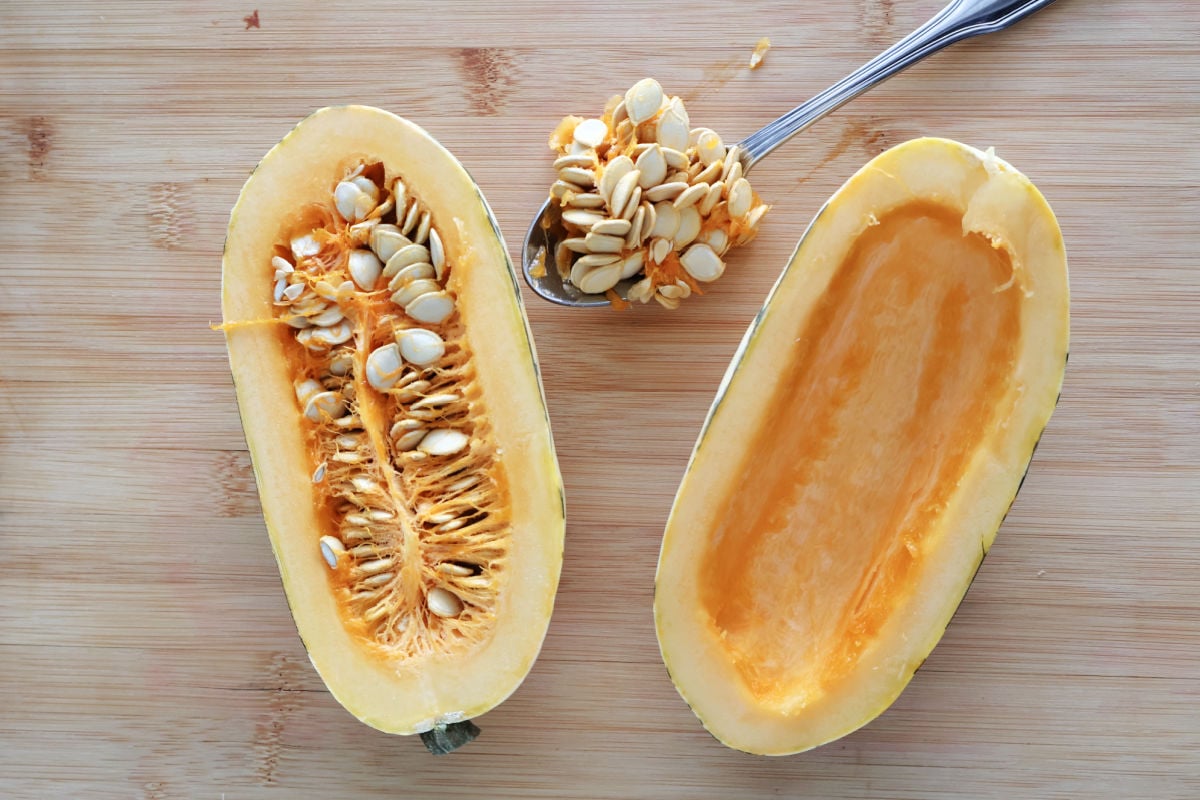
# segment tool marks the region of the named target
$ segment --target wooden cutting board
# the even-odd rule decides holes
[[[1200,16],[1192,0],[1063,0],[1011,31],[940,53],[820,123],[755,169],[755,188],[775,205],[757,242],[737,254],[713,292],[672,314],[645,307],[626,314],[569,312],[526,295],[568,494],[568,543],[558,606],[539,662],[512,700],[480,720],[484,736],[459,754],[435,760],[412,738],[389,737],[361,725],[335,704],[309,665],[288,613],[264,529],[219,333],[219,265],[227,214],[255,162],[299,119],[321,105],[356,102],[387,107],[424,125],[466,163],[494,207],[513,253],[552,176],[545,137],[564,112],[597,112],[607,96],[650,74],[687,101],[692,118],[737,139],[834,81],[933,14],[938,0],[564,4],[483,2],[318,4],[185,3],[5,2],[0,8],[0,230],[6,251],[0,310],[0,698],[0,796],[15,798],[765,798],[1194,798],[1200,795],[1200,273],[1200,158]],[[709,737],[673,690],[658,655],[650,613],[659,535],[692,444],[733,348],[817,207],[860,164],[886,147],[923,133],[994,147],[1038,183],[1059,216],[1071,256],[1074,344],[1064,392],[1017,503],[945,639],[894,707],[860,732],[808,754],[769,760],[727,750]],[[774,42],[760,71],[745,66],[760,36]]]

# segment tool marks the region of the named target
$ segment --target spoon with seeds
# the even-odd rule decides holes
[[[922,26],[836,84],[772,122],[722,153],[727,160],[737,162],[737,171],[742,175],[760,160],[820,118],[902,70],[949,45],[967,38],[999,31],[1050,4],[1055,0],[953,0]],[[598,286],[610,287],[622,300],[644,288],[645,280],[639,286],[636,268],[644,262],[640,251],[619,261],[607,252],[620,247],[616,220],[606,220],[602,213],[584,208],[570,210],[589,231],[585,238],[568,232],[563,225],[563,211],[558,198],[560,180],[534,219],[525,238],[522,255],[524,277],[535,293],[552,303],[574,307],[597,307],[610,305],[610,298]],[[560,174],[580,184],[565,183],[577,204],[603,203],[617,192],[635,226],[643,213],[631,214],[638,198],[625,202],[628,192],[642,193],[630,174],[629,186],[609,187],[609,195],[597,194],[601,187],[590,188],[592,179],[582,167],[566,165],[571,156],[563,156]],[[591,292],[583,291],[561,273],[555,256],[567,249],[590,254],[577,259],[572,274]],[[599,120],[585,120],[576,127],[575,142],[597,141],[606,132],[588,127],[605,128]],[[700,181],[677,196],[672,206],[695,202],[706,193],[697,187],[713,188]],[[703,247],[697,249],[712,265],[707,275],[690,272],[698,280],[710,280],[719,275],[724,263],[707,255],[713,250]],[[655,299],[672,308],[679,303],[671,293]],[[688,141],[688,150],[704,150],[704,141]],[[728,177],[730,164],[713,177]],[[590,230],[607,223],[611,227],[594,232]],[[644,81],[629,91],[635,94]],[[678,293],[688,290],[681,282]],[[662,190],[657,185],[647,192]],[[623,106],[631,102],[629,93]]]

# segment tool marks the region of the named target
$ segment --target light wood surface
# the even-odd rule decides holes
[[[714,291],[673,314],[645,307],[626,314],[568,312],[527,296],[568,496],[568,544],[558,605],[542,655],[523,687],[502,707],[480,719],[484,736],[459,754],[435,760],[412,738],[387,737],[356,722],[324,690],[296,637],[266,538],[219,333],[219,266],[227,214],[254,163],[303,116],[323,104],[375,103],[421,123],[465,162],[493,205],[513,253],[552,176],[544,140],[562,113],[597,111],[607,96],[650,74],[687,100],[692,119],[737,139],[837,79],[933,13],[939,1],[555,4],[519,2],[264,3],[255,29],[242,23],[253,4],[5,1],[0,7],[0,233],[5,251],[0,312],[0,796],[15,798],[769,798],[1193,798],[1200,795],[1200,299],[1199,16],[1192,0],[1062,0],[1010,32],[952,47],[826,119],[755,169],[755,188],[775,206],[757,242],[734,257]],[[737,341],[818,205],[870,155],[920,133],[994,147],[1038,184],[1057,212],[1071,254],[1074,344],[1063,395],[1016,504],[946,637],[894,707],[860,732],[805,755],[765,760],[725,749],[708,736],[674,691],[659,659],[651,619],[652,581],[662,527],[694,438]],[[774,42],[760,71],[744,65],[762,35]]]

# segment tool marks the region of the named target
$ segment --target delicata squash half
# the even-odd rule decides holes
[[[773,755],[799,752],[838,738],[869,722],[891,704],[938,641],[964,595],[1015,496],[1059,395],[1068,349],[1068,280],[1063,240],[1051,209],[1029,180],[994,155],[943,139],[919,139],[897,146],[871,161],[831,198],[804,236],[728,369],[695,448],[667,525],[658,566],[655,609],[661,654],[680,693],[715,737],[735,749]]]
[[[535,660],[547,628],[560,572],[564,526],[563,495],[532,343],[511,262],[487,203],[459,161],[418,126],[380,109],[350,106],[316,111],[267,154],[246,184],[232,212],[223,261],[224,327],[243,424],[256,473],[265,520],[293,616],[312,661],[333,695],[355,716],[381,731],[421,735],[432,751],[447,752],[479,732],[468,720],[498,705],[519,685]]]

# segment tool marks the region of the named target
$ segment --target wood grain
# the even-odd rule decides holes
[[[13,798],[576,797],[599,798],[1111,798],[1200,796],[1200,580],[1200,185],[1195,133],[1200,122],[1200,21],[1190,0],[1063,0],[1010,32],[953,47],[823,121],[755,169],[755,187],[775,205],[760,238],[736,257],[710,295],[673,313],[572,313],[527,297],[568,494],[569,537],[559,602],[541,659],[514,698],[482,719],[483,737],[456,756],[434,760],[413,739],[380,735],[355,721],[323,690],[293,630],[261,519],[220,336],[208,328],[219,316],[219,264],[227,214],[252,166],[300,118],[323,104],[376,103],[418,121],[457,153],[487,194],[514,250],[552,175],[544,138],[562,113],[590,111],[641,76],[653,75],[687,100],[692,117],[737,139],[833,81],[931,15],[937,0],[666,4],[419,3],[274,3],[247,29],[251,4],[7,1],[0,9],[0,229],[7,253],[0,296],[0,536],[0,795]],[[1059,215],[1072,261],[1073,347],[1064,393],[1017,503],[947,636],[894,707],[860,732],[806,755],[764,760],[724,749],[707,735],[672,689],[658,656],[649,609],[659,536],[693,440],[736,343],[818,205],[870,155],[920,133],[996,148],[1037,182]],[[743,67],[761,35],[775,44],[758,72]]]

